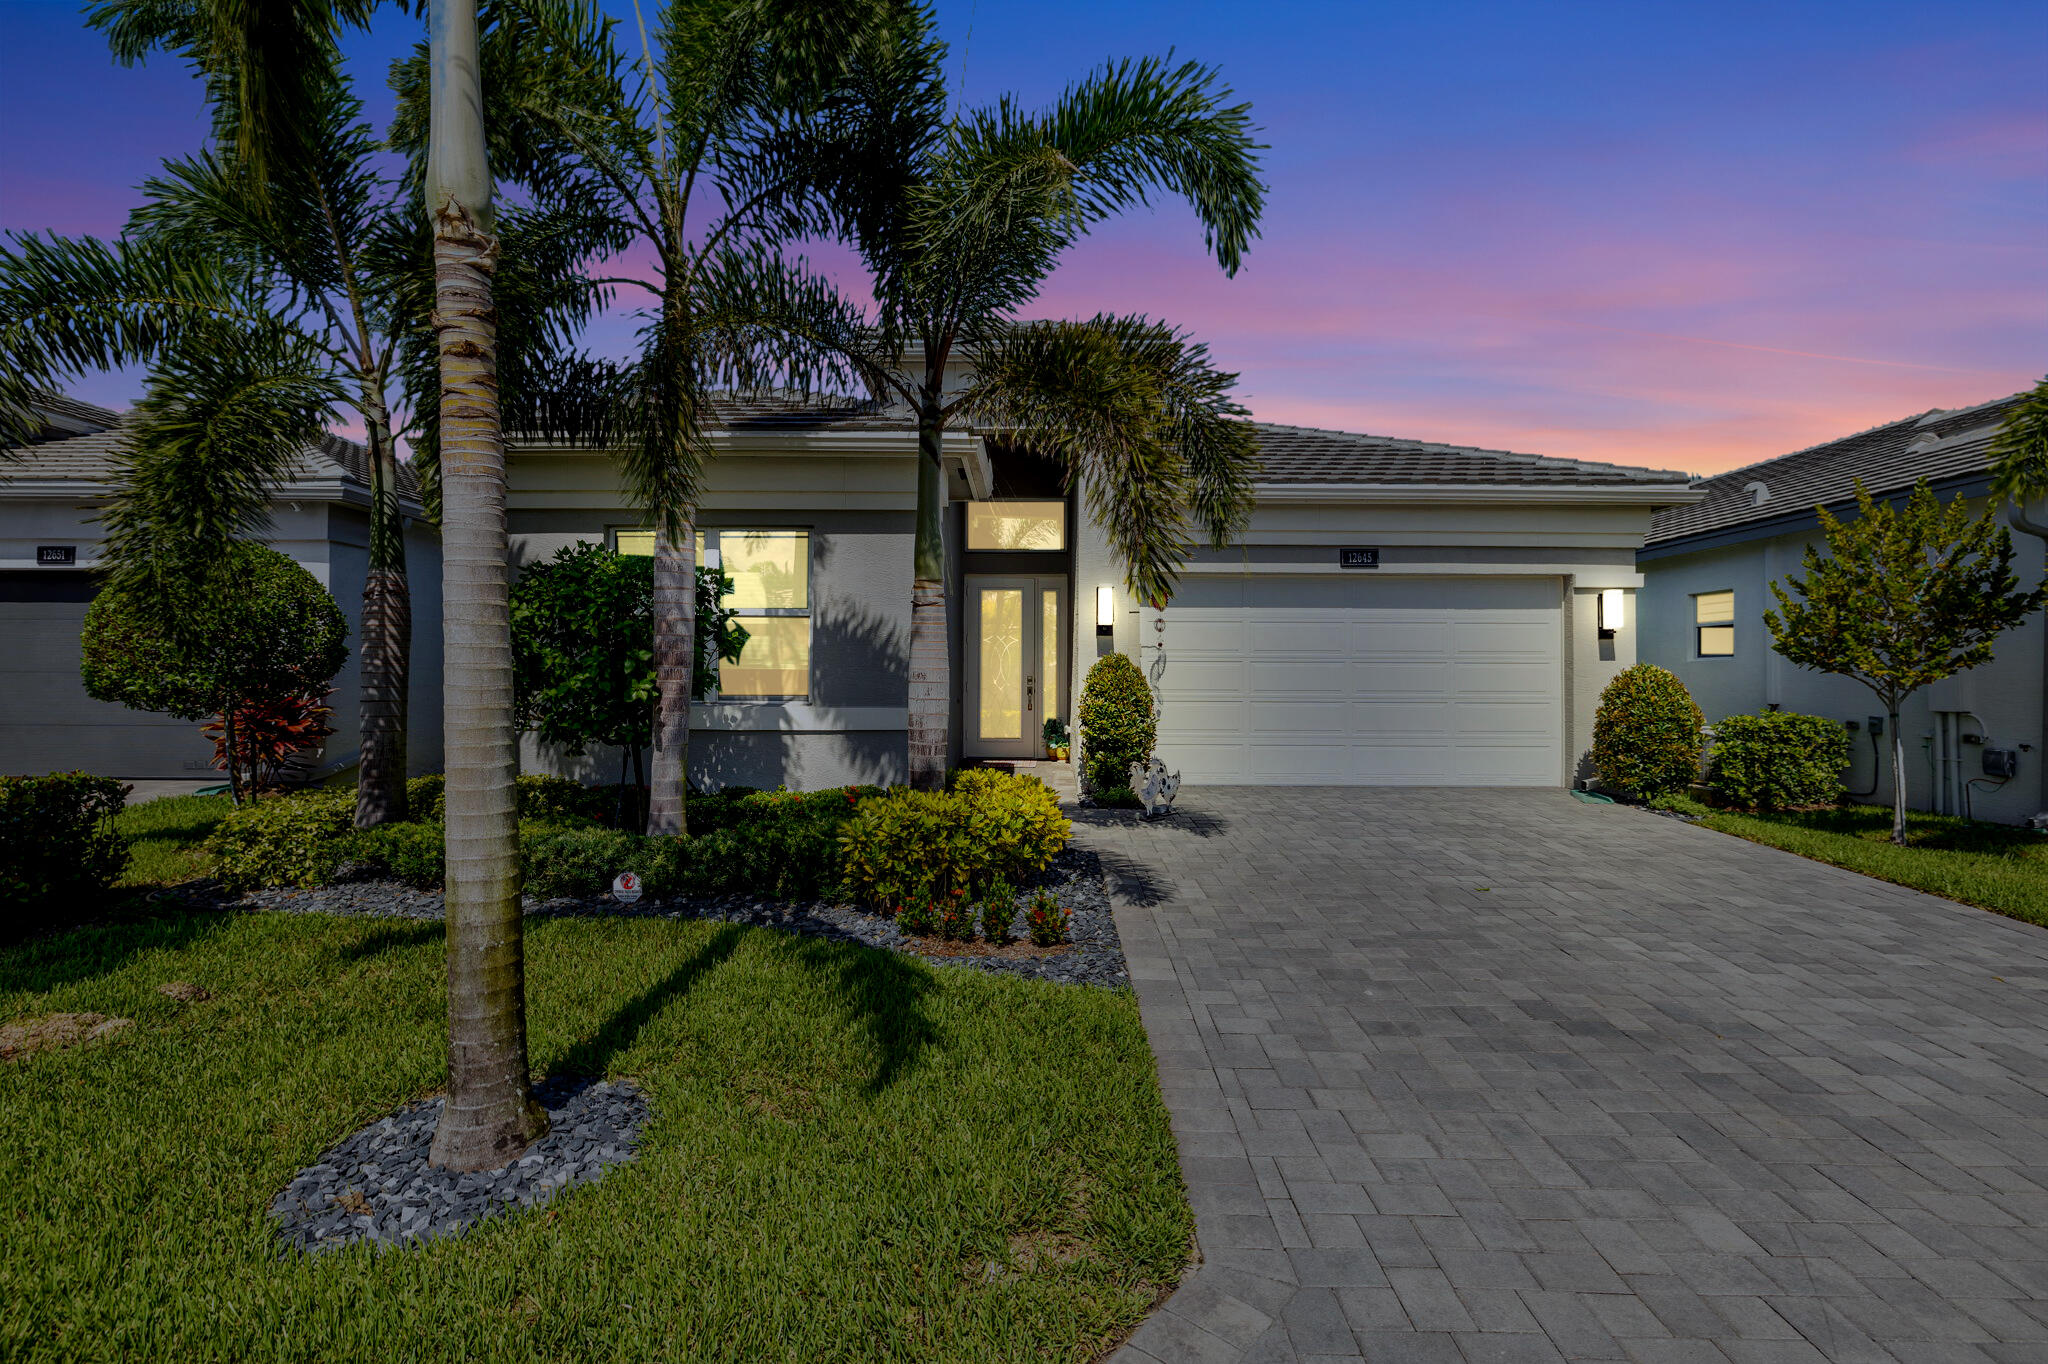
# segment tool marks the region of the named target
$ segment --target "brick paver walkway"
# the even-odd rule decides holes
[[[1185,813],[1154,827],[1093,823],[1079,831],[1121,877],[1120,925],[1179,1139],[1204,1262],[1118,1356],[1118,1364],[1237,1360],[1531,1361],[1564,1358],[1686,1364],[1816,1361],[2048,1361],[2048,932],[1635,810],[1581,805],[1561,791],[1208,790],[1184,793]]]

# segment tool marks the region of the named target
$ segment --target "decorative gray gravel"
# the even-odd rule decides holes
[[[536,1086],[535,1096],[550,1116],[550,1132],[505,1169],[461,1175],[428,1166],[429,1146],[445,1100],[437,1098],[413,1104],[338,1143],[298,1176],[273,1200],[269,1210],[288,1246],[315,1253],[361,1242],[390,1247],[459,1232],[489,1216],[542,1204],[566,1186],[597,1180],[605,1170],[630,1159],[650,1110],[646,1098],[630,1084],[559,1078]]]
[[[1060,852],[1044,874],[1021,888],[1012,941],[1027,944],[1022,908],[1033,890],[1050,887],[1070,913],[1070,943],[1047,955],[974,956],[954,954],[927,940],[907,938],[890,916],[872,914],[847,904],[820,901],[787,903],[740,895],[649,898],[632,905],[620,904],[609,895],[525,900],[528,916],[601,916],[693,919],[752,925],[897,951],[938,963],[1070,984],[1120,989],[1130,982],[1107,893],[1103,869],[1094,853],[1071,847]],[[392,881],[364,880],[306,889],[269,887],[233,898],[186,886],[173,894],[194,905],[296,913],[322,913],[430,921],[444,917],[442,893]]]

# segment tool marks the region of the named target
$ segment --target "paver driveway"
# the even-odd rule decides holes
[[[1638,811],[1578,804],[1561,791],[1189,790],[1174,820],[1148,828],[1102,819],[1079,831],[1122,878],[1120,925],[1175,1123],[1205,1262],[1117,1357],[1121,1364],[1245,1359],[1775,1361],[2048,1361],[2048,932]]]

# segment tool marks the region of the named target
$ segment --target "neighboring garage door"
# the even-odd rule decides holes
[[[1188,577],[1167,608],[1158,754],[1194,784],[1486,785],[1551,786],[1561,782],[1561,583],[1547,578],[1379,578],[1361,577]]]
[[[93,588],[85,573],[0,571],[0,774],[14,775],[74,770],[127,778],[186,778],[212,776],[211,748],[196,724],[93,700],[85,694],[79,673],[81,628]]]

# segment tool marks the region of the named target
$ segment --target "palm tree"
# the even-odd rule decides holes
[[[1220,545],[1248,516],[1254,444],[1228,391],[1235,376],[1218,374],[1184,334],[1144,318],[1099,317],[1089,322],[1018,327],[1014,316],[1037,292],[1065,249],[1097,222],[1158,192],[1178,195],[1193,208],[1219,266],[1235,274],[1264,204],[1247,105],[1233,104],[1211,68],[1152,60],[1114,63],[1070,88],[1044,113],[1028,114],[1009,101],[948,118],[940,73],[946,49],[920,23],[892,48],[865,47],[850,82],[858,103],[840,143],[839,176],[829,186],[873,275],[880,310],[879,347],[867,370],[916,413],[920,458],[912,599],[909,770],[913,785],[940,785],[951,745],[940,454],[944,431],[958,418],[1028,433],[1034,446],[1059,460],[1125,564],[1129,586],[1142,601],[1164,602],[1189,546],[1189,517]],[[950,395],[944,387],[947,367],[965,358],[974,381]],[[898,373],[888,364],[914,342],[918,373]]]
[[[622,55],[614,42],[615,22],[580,0],[507,0],[484,41],[481,60],[489,78],[493,163],[524,185],[538,202],[591,212],[651,251],[654,278],[612,277],[598,283],[647,295],[640,355],[624,367],[585,364],[574,379],[532,385],[553,400],[580,389],[578,402],[536,402],[519,415],[533,433],[584,440],[613,449],[633,495],[656,524],[654,642],[659,696],[649,800],[648,833],[685,833],[690,698],[695,644],[695,522],[719,388],[782,385],[804,394],[857,368],[859,313],[825,281],[779,250],[787,240],[831,225],[816,185],[828,169],[811,125],[828,116],[850,51],[880,43],[906,13],[900,1],[670,0],[640,32],[638,61]],[[417,124],[418,63],[399,122]]]
[[[531,1095],[526,1041],[516,795],[517,760],[510,632],[503,440],[498,405],[492,278],[499,248],[492,230],[492,183],[486,153],[475,0],[432,0],[429,17],[431,87],[425,205],[432,224],[435,277],[434,327],[440,354],[439,454],[443,536],[444,714],[446,753],[446,915],[448,947],[449,1089],[429,1158],[435,1166],[462,1171],[500,1168],[546,1131],[546,1115]]]

